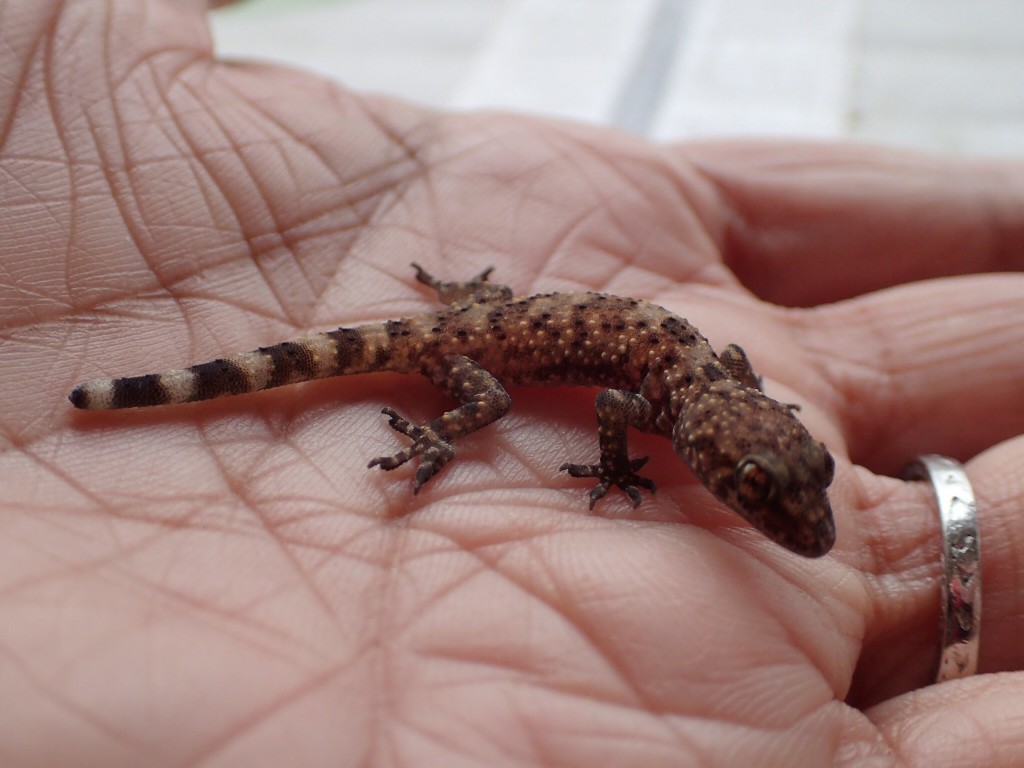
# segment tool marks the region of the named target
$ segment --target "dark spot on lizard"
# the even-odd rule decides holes
[[[195,376],[194,389],[195,395],[193,400],[205,400],[233,394],[240,394],[250,391],[245,372],[227,360],[219,359],[193,366],[189,369]]]
[[[127,408],[159,405],[167,402],[167,396],[161,384],[159,374],[147,374],[142,376],[118,379],[113,382],[113,408]],[[75,400],[71,400],[76,406]]]

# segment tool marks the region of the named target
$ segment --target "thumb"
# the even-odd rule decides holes
[[[875,725],[878,741],[867,751],[858,749],[850,755],[849,765],[862,765],[866,754],[890,755],[895,752],[900,764],[910,767],[945,768],[968,766],[985,766],[989,768],[1013,768],[1024,763],[1024,675],[1017,672],[985,675],[944,682],[897,697],[866,711],[865,715]]]

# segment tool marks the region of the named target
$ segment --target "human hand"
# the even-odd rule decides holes
[[[1019,765],[1022,675],[981,675],[929,688],[938,642],[938,526],[930,487],[891,479],[911,457],[929,450],[965,458],[980,504],[986,586],[981,672],[1020,669],[1022,446],[1021,336],[1024,169],[857,148],[746,143],[660,147],[612,132],[510,116],[447,115],[352,93],[282,68],[219,63],[210,54],[199,5],[153,0],[129,4],[18,2],[0,8],[3,113],[0,262],[0,699],[0,763],[15,765],[730,765],[964,765]],[[192,406],[123,413],[73,414],[65,396],[78,380],[182,366],[315,330],[412,314],[436,305],[407,269],[415,259],[443,278],[462,278],[487,265],[521,293],[588,288],[653,300],[691,319],[715,344],[742,343],[773,397],[804,406],[799,416],[839,461],[831,496],[839,533],[835,551],[822,561],[801,560],[764,539],[696,484],[662,439],[632,439],[660,491],[634,511],[613,493],[588,515],[585,484],[557,474],[560,463],[597,455],[591,395],[579,390],[513,389],[513,413],[459,444],[457,459],[414,498],[409,471],[371,472],[365,462],[397,447],[379,407],[430,419],[446,404],[424,381],[388,375],[332,380]]]

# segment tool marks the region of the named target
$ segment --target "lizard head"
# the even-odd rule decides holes
[[[835,526],[826,490],[834,476],[834,461],[827,448],[811,436],[789,408],[748,387],[718,381],[700,395],[677,419],[673,443],[677,452],[712,493],[776,543],[802,556],[819,558],[830,550],[835,540]]]

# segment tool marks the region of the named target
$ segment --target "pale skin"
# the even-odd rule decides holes
[[[14,0],[0,7],[0,494],[0,765],[326,766],[742,765],[1015,766],[1024,762],[1024,645],[1024,473],[1024,323],[1024,169],[1019,163],[959,162],[896,151],[826,145],[710,143],[663,147],[611,132],[512,116],[447,115],[351,92],[298,72],[213,59],[199,2],[85,3]],[[586,485],[557,472],[562,461],[597,457],[592,391],[514,389],[511,414],[459,444],[455,461],[414,497],[411,470],[368,471],[367,460],[397,448],[380,407],[429,420],[449,403],[424,380],[390,375],[331,380],[198,405],[125,413],[73,414],[65,394],[79,380],[186,365],[312,331],[412,314],[437,305],[409,273],[410,260],[455,279],[493,264],[517,291],[600,290],[654,301],[693,321],[717,348],[742,343],[772,397],[801,405],[800,418],[837,458],[831,497],[839,538],[827,558],[806,561],[767,541],[694,482],[664,440],[635,434],[630,443],[659,489],[636,510],[615,490],[589,514]],[[981,507],[986,591],[979,676],[929,688],[938,640],[938,528],[930,488],[893,479],[908,459],[927,451],[964,458]]]

